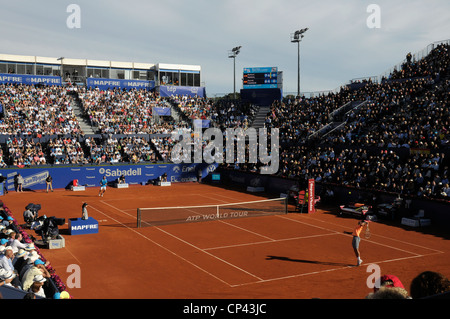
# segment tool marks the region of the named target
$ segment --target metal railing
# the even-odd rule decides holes
[[[347,84],[357,83],[366,81],[367,83],[369,80],[373,83],[381,83],[383,78],[387,78],[396,70],[401,70],[402,66],[407,60],[405,55],[405,59],[390,68],[381,74],[377,76],[372,76],[356,78],[351,80]],[[434,42],[428,45],[423,49],[411,55],[411,61],[418,61],[424,58],[430,54],[434,49],[440,45],[450,45],[450,39],[446,39],[448,40],[443,40]],[[310,92],[305,92],[301,93],[302,96],[309,97],[315,97],[329,94],[330,93],[336,93],[340,90],[342,86],[333,90],[329,90]],[[291,96],[296,96],[298,93],[288,92],[284,92],[283,95],[284,97]]]
[[[450,45],[450,39],[446,39],[448,40],[443,40],[434,42],[430,44],[423,49],[413,54],[411,54],[411,61],[419,61],[427,56],[438,46],[443,44],[444,45]],[[383,78],[388,78],[390,74],[391,74],[395,71],[398,71],[402,69],[402,65],[407,62],[407,58],[405,57],[402,61],[398,63],[381,74],[379,77],[380,81]]]

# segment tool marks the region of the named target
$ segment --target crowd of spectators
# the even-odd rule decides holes
[[[13,288],[22,293],[24,299],[40,297],[41,298],[56,299],[60,299],[61,292],[66,288],[63,285],[59,286],[60,280],[47,260],[41,254],[39,248],[35,246],[29,237],[18,224],[8,209],[4,207],[3,203],[0,203],[0,287],[6,287]],[[0,299],[3,297],[0,293]]]
[[[43,165],[47,164],[47,158],[44,152],[42,145],[38,142],[34,142],[34,140],[23,139],[14,137],[14,138],[9,137],[6,142],[6,161],[4,161],[4,164],[10,163],[10,164],[21,167],[25,166],[38,165]]]
[[[49,153],[49,163],[54,164],[86,164],[86,157],[83,149],[81,144],[77,138],[71,137],[66,137],[64,138],[54,138],[49,140],[46,147]]]
[[[6,111],[0,122],[0,134],[11,136],[2,147],[0,165],[4,167],[10,165],[21,167],[44,165],[131,162],[135,163],[145,161],[153,162],[170,160],[170,153],[175,142],[167,136],[175,130],[192,128],[192,119],[209,120],[212,127],[240,127],[245,129],[249,127],[257,111],[258,107],[236,100],[215,102],[211,99],[198,97],[176,96],[166,99],[159,97],[157,93],[145,90],[128,90],[112,89],[104,90],[81,87],[51,87],[27,85],[12,85],[3,84],[0,88],[0,102]],[[122,140],[112,143],[110,139],[101,139],[96,142],[93,138],[84,139],[84,134],[81,129],[72,107],[76,100],[73,93],[77,96],[84,114],[96,131],[103,135],[126,135],[149,134],[153,137],[143,145],[143,139],[136,143],[136,138],[124,145]],[[152,112],[154,107],[177,107],[184,116],[177,120],[169,116],[157,116],[155,121]],[[39,140],[50,135],[50,139]]]
[[[401,74],[394,72],[389,80],[385,79],[380,83],[366,82],[356,88],[344,87],[339,92],[312,98],[299,97],[275,102],[266,118],[266,127],[280,127],[281,150],[279,176],[303,179],[313,178],[317,181],[421,197],[450,199],[450,193],[448,175],[450,143],[450,112],[449,106],[450,83],[448,76],[450,58],[448,45],[439,45],[423,60],[415,62],[409,60],[405,63]],[[342,118],[333,118],[333,111],[353,100],[359,106],[347,112]],[[313,138],[314,134],[331,122],[341,124],[331,131]]]
[[[197,119],[206,120],[211,118],[213,107],[213,102],[211,99],[199,97],[190,97],[186,95],[182,96],[175,95],[169,98],[170,101],[179,108],[179,109],[188,119],[193,120]]]
[[[255,105],[245,101],[237,100],[232,100],[222,99],[214,103],[212,109],[210,118],[217,126],[221,126],[227,128],[241,128],[245,130],[250,127],[257,113],[259,108]]]
[[[376,279],[374,285],[373,292],[370,293],[364,298],[369,299],[440,299],[447,299],[450,292],[450,279],[441,273],[434,271],[428,270],[420,273],[413,278],[409,286],[405,286],[397,276],[393,275],[383,275]]]
[[[178,108],[183,115],[179,125],[173,125],[170,133],[178,131],[181,136],[183,129],[193,130],[192,124],[192,120],[209,120],[209,127],[221,128],[223,132],[227,128],[240,128],[245,129],[250,128],[259,108],[253,104],[239,100],[235,100],[223,99],[215,101],[207,98],[197,97],[177,96],[173,96],[168,99],[174,106]],[[152,138],[152,142],[156,147],[164,160],[169,160],[173,146],[177,143],[173,138],[169,137],[156,137]],[[206,140],[202,139],[202,150],[208,144]],[[191,121],[191,125],[187,124],[183,119],[187,119]],[[194,134],[190,137],[194,140]]]
[[[152,134],[159,133],[159,129],[170,129],[170,125],[165,124],[161,127],[152,122],[152,113],[153,107],[163,106],[167,106],[165,101],[163,100],[154,92],[146,90],[139,90],[133,89],[129,90],[111,89],[106,90],[94,89],[90,89],[84,87],[78,90],[78,95],[82,103],[83,110],[90,121],[91,125],[97,128],[100,133],[105,134]]]
[[[450,81],[444,81],[433,88],[432,80],[414,80],[401,82],[384,82],[383,84],[366,86],[365,92],[377,91],[375,98],[367,99],[365,105],[355,111],[350,111],[347,116],[345,125],[326,137],[325,142],[339,144],[348,144],[394,148],[400,147],[411,148],[419,148],[435,150],[448,146],[450,137],[449,133],[450,113],[448,108]]]
[[[396,69],[389,75],[389,79],[403,79],[419,77],[424,77],[429,76],[434,79],[445,74],[450,66],[449,59],[448,59],[450,51],[448,44],[438,44],[432,51],[432,52],[425,57],[421,59],[417,60],[414,59],[412,54],[408,53],[406,57],[406,61],[402,63],[400,71]]]
[[[449,175],[450,162],[444,153],[431,153],[417,152],[402,158],[392,150],[384,150],[379,153],[368,151],[362,148],[356,149],[342,149],[338,150],[331,146],[327,147],[319,147],[315,149],[304,145],[291,150],[284,150],[280,156],[280,176],[298,179],[305,181],[312,178],[318,182],[370,189],[405,195],[432,198],[450,198]]]
[[[356,87],[344,86],[337,92],[310,98],[299,97],[275,101],[266,117],[265,127],[280,129],[280,168],[278,175],[288,177],[314,176],[317,180],[359,187],[363,186],[398,193],[404,193],[432,197],[448,196],[448,159],[445,155],[450,146],[450,111],[448,107],[450,87],[448,73],[450,65],[449,45],[444,44],[436,46],[428,56],[416,62],[409,54],[400,71],[396,70],[381,82],[365,81]],[[159,97],[155,91],[135,90],[77,88],[76,92],[85,115],[105,138],[77,139],[82,133],[73,112],[69,89],[62,87],[42,87],[2,84],[0,88],[0,102],[4,106],[5,114],[0,123],[0,133],[10,135],[2,150],[1,165],[29,166],[51,164],[71,164],[170,161],[170,155],[175,142],[169,135],[176,129],[191,128],[193,119],[210,120],[210,126],[224,128],[249,128],[258,110],[256,106],[236,100],[215,100],[198,97],[176,96],[166,99]],[[171,107],[176,107],[183,116],[178,122],[173,118],[153,117],[153,107]],[[38,136],[71,134],[72,138],[53,138],[43,143],[16,136]],[[332,122],[343,123],[323,136],[315,134]],[[335,111],[352,101],[357,107],[337,117]],[[130,135],[147,134],[147,139]],[[111,137],[118,134],[131,137],[125,138]]]
[[[3,116],[0,120],[0,134],[9,135],[23,135],[38,136],[58,134],[82,134],[78,121],[74,114],[71,103],[71,99],[66,88],[54,86],[40,87],[28,85],[0,84],[0,103],[3,107],[4,112]]]
[[[160,158],[154,150],[150,142],[143,138],[136,136],[131,136],[120,138],[118,138],[111,135],[104,139],[98,139],[87,137],[85,140],[85,145],[88,153],[87,162],[92,164],[117,163],[129,162],[129,163],[152,162],[156,162],[161,160]]]
[[[128,137],[120,139],[118,148],[122,151],[122,155],[125,161],[134,163],[143,162],[155,162],[161,159],[152,147],[152,143],[143,138],[137,137]]]

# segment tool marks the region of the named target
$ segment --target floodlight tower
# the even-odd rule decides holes
[[[240,46],[233,48],[230,52],[229,50],[228,56],[229,58],[233,58],[234,62],[233,77],[233,83],[234,83],[233,87],[233,91],[234,99],[236,99],[236,77],[235,72],[236,74],[235,67],[235,61],[236,57],[240,52],[240,50],[242,46]]]
[[[300,96],[300,43],[304,36],[304,33],[309,30],[309,28],[306,28],[296,31],[292,34],[291,35],[291,42],[293,43],[297,43],[298,45],[298,80],[297,91],[297,95]]]

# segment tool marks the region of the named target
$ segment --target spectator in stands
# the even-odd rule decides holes
[[[366,295],[366,299],[411,299],[411,298],[406,290],[402,288],[396,287],[391,288],[383,287],[384,288],[380,288],[377,292],[372,293],[367,296]]]
[[[6,248],[8,244],[8,239],[6,238],[1,238],[0,242],[0,246],[4,252],[5,247]]]
[[[5,217],[7,218],[5,220],[1,215],[0,218],[0,224],[4,226],[3,233],[8,237],[13,230],[9,227],[13,224],[14,220],[13,217],[9,216]]]
[[[23,263],[22,268],[19,272],[19,277],[22,281],[23,279],[25,274],[28,270],[34,266],[34,262],[40,258],[39,254],[37,253],[35,249],[27,248],[28,254],[23,258],[27,261]]]
[[[23,286],[23,290],[28,290],[31,286],[35,277],[39,275],[42,276],[47,279],[51,277],[51,276],[47,269],[46,268],[45,263],[40,259],[36,259],[33,264],[33,266],[28,269],[24,274],[22,278]]]
[[[28,252],[24,249],[20,249],[16,255],[15,254],[15,258],[13,261],[14,268],[16,269],[19,275],[23,267],[26,263],[26,261],[28,257]]]
[[[35,294],[31,292],[27,292],[24,296],[23,299],[25,300],[29,300],[29,299],[31,300],[36,299],[36,295]]]
[[[0,287],[3,286],[8,286],[20,289],[21,287],[16,285],[13,281],[16,279],[16,275],[14,272],[1,268],[0,269]]]
[[[15,256],[14,257],[13,249],[11,246],[7,246],[4,251],[4,252],[0,257],[0,269],[3,269],[17,275],[17,272],[12,262]],[[21,287],[21,282],[17,276],[14,276],[16,277],[12,279],[12,284],[17,287]]]
[[[410,293],[412,298],[416,299],[428,297],[440,294],[447,292],[450,292],[450,280],[446,277],[440,273],[433,271],[425,271],[416,276],[412,281],[410,287]]]
[[[11,246],[12,248],[12,244],[15,238],[16,234],[16,232],[12,229],[8,229],[7,232],[7,239],[8,241],[7,246]],[[14,255],[17,252],[14,248],[13,251]]]
[[[382,288],[400,288],[404,290],[406,289],[398,277],[393,275],[384,275],[379,278],[374,288],[374,293],[375,293]]]
[[[5,239],[9,236],[6,233],[7,229],[8,230],[4,224],[3,223],[3,218],[0,214],[0,239]]]
[[[16,233],[17,232],[12,232],[10,235],[10,239],[9,244],[13,249],[14,254],[16,254],[18,253],[20,249],[24,249],[28,246],[24,243],[23,242],[23,236],[20,232]]]
[[[44,283],[48,280],[41,275],[36,275],[35,277],[34,275],[33,281],[31,285],[27,290],[28,292],[33,293],[37,296],[39,296],[43,298],[46,298],[45,292],[43,288]]]

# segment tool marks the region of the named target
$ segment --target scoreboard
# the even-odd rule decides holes
[[[267,88],[278,88],[280,83],[278,77],[279,77],[278,68],[276,67],[254,67],[250,68],[244,68],[243,77],[243,89]]]

